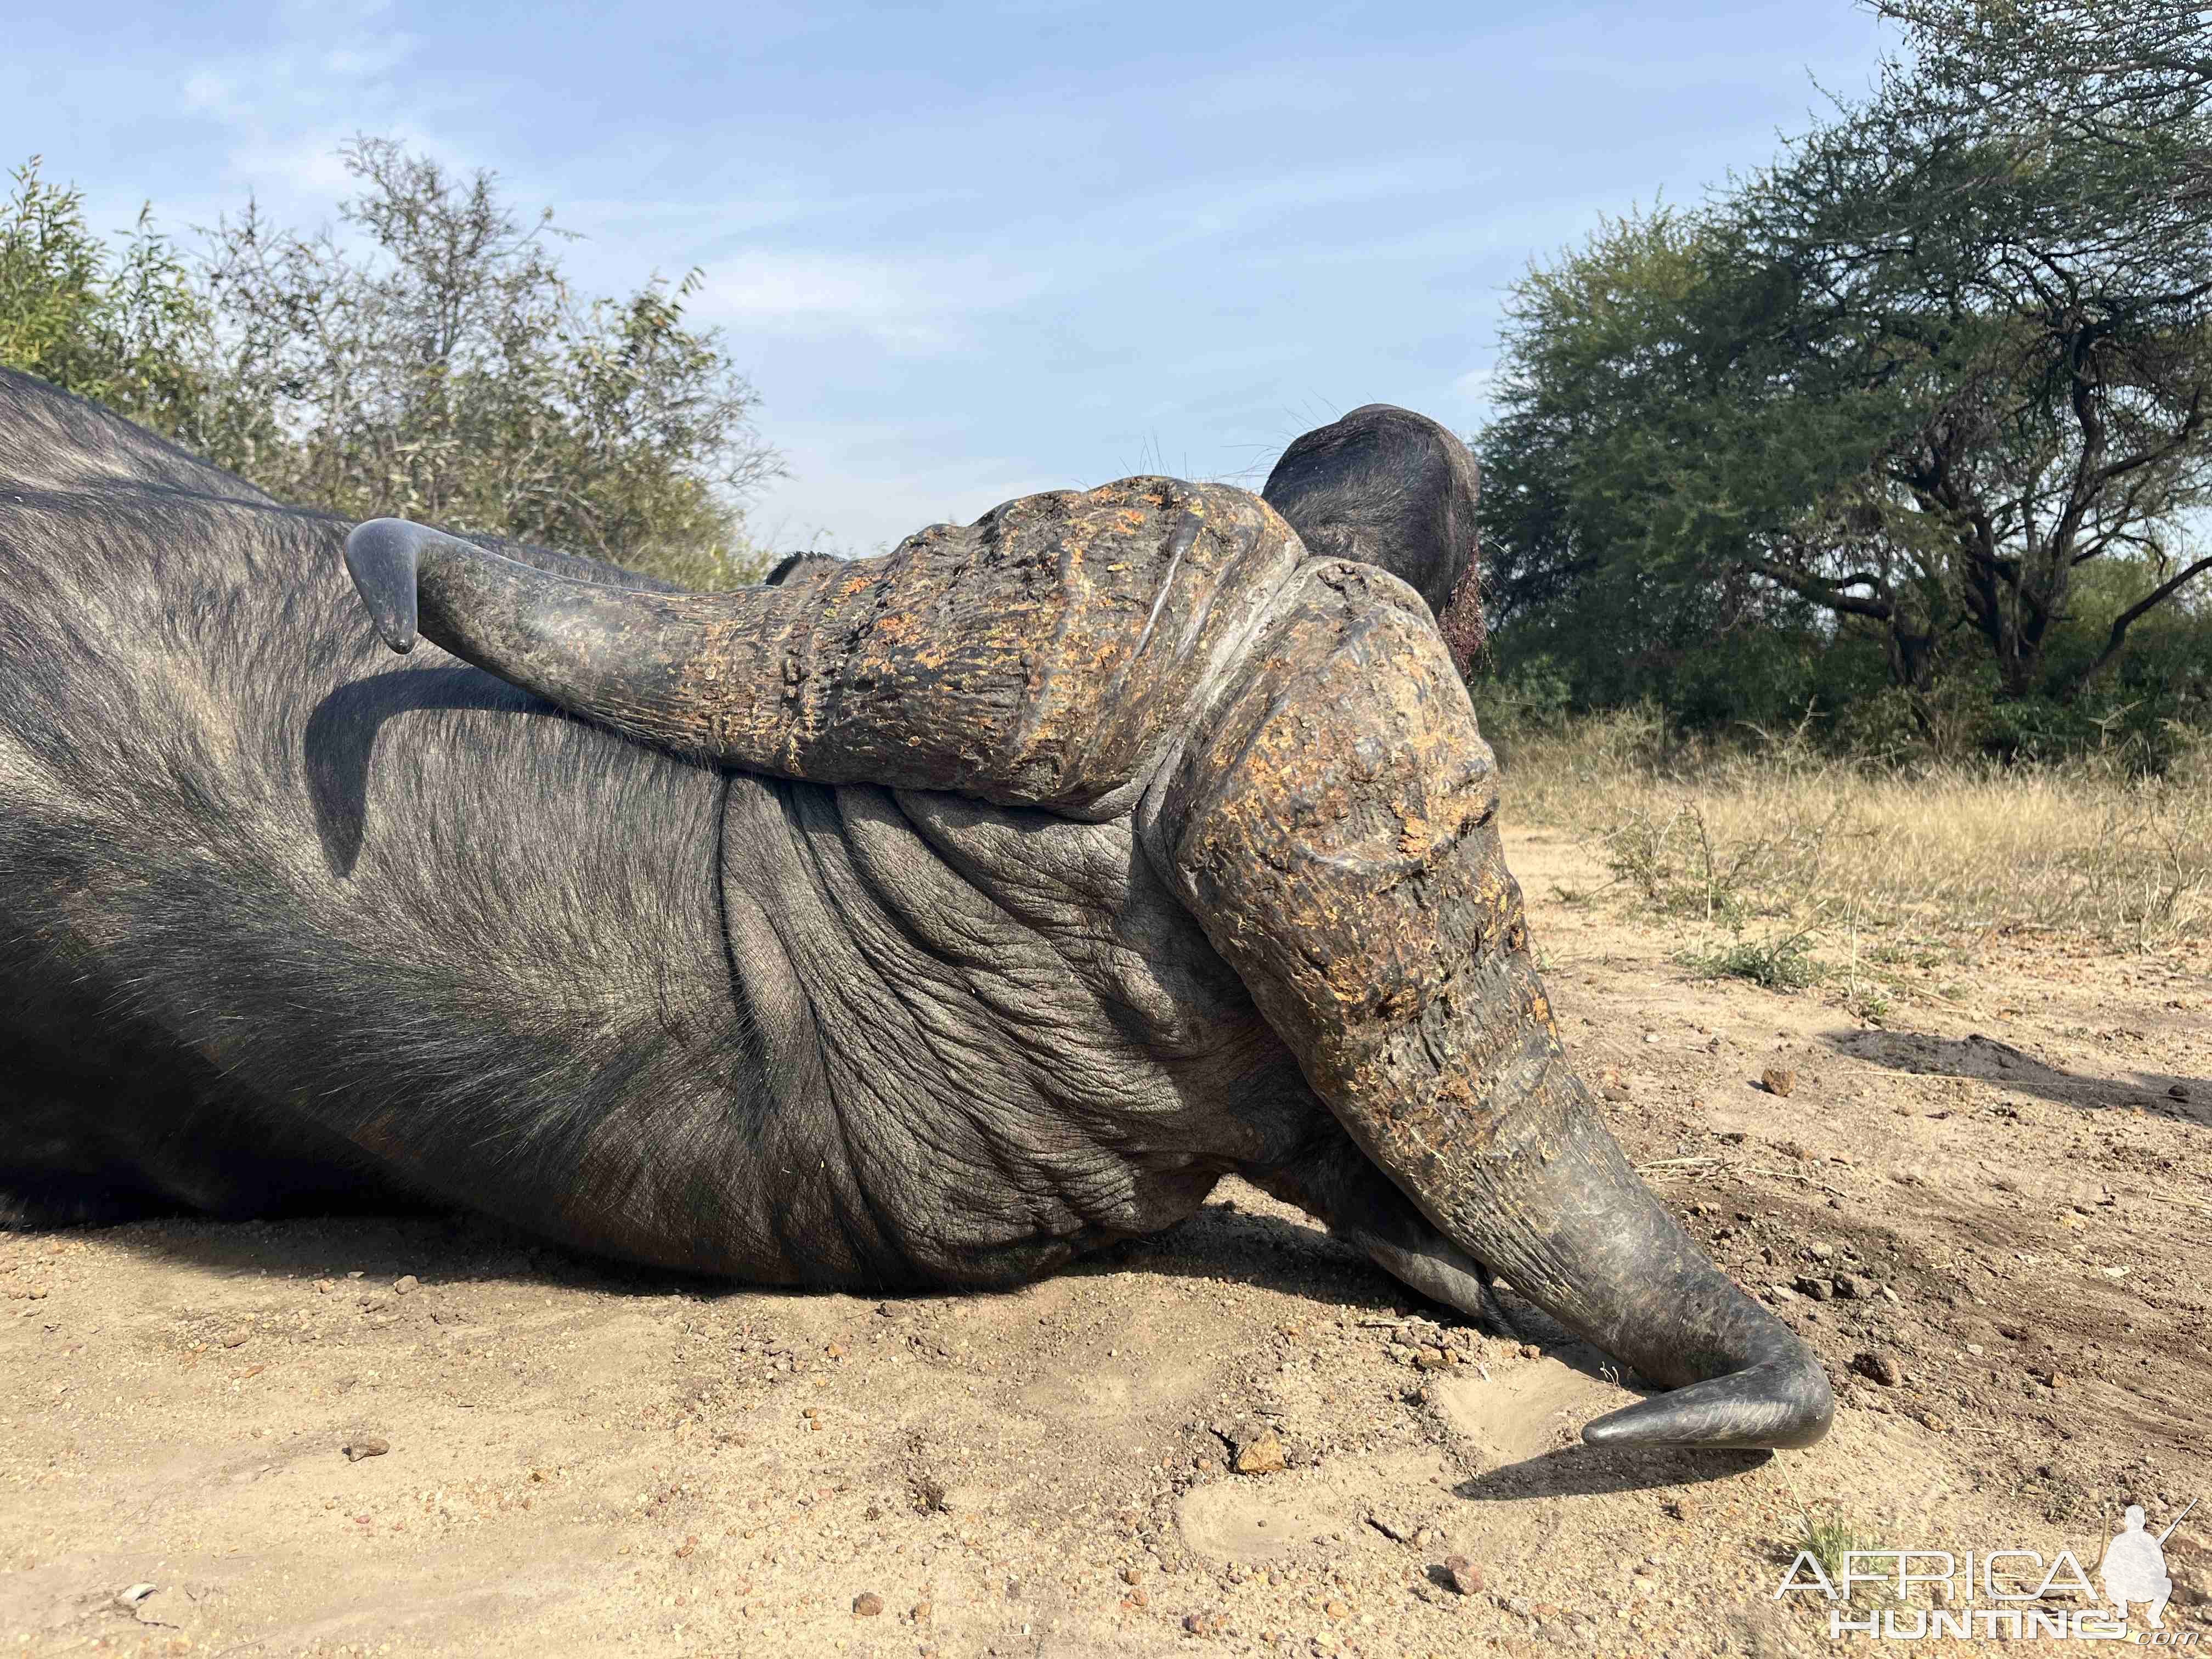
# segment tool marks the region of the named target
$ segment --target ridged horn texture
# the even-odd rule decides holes
[[[1419,595],[1368,563],[1317,561],[1304,567],[1191,726],[1187,744],[1141,804],[1138,819],[1148,848],[1298,1059],[1309,1081],[1369,1155],[1445,1236],[1561,1322],[1674,1392],[1589,1425],[1590,1441],[1738,1447],[1799,1447],[1821,1437],[1833,1413],[1828,1382],[1809,1350],[1713,1267],[1641,1184],[1562,1056],[1549,1005],[1528,957],[1521,895],[1505,869],[1494,823],[1495,769],[1460,678]]]
[[[1039,805],[1076,818],[1105,818],[1126,811],[1182,727],[1181,714],[1241,643],[1304,555],[1295,535],[1262,501],[1232,489],[1143,477],[1085,493],[1056,492],[1012,501],[969,526],[933,526],[889,553],[798,582],[707,595],[635,592],[565,580],[402,520],[360,525],[347,542],[348,568],[380,635],[396,651],[410,649],[416,629],[449,652],[566,708],[647,743],[742,768],[806,781],[957,791],[1003,804]]]

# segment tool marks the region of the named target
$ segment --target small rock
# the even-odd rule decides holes
[[[1795,1279],[1793,1287],[1799,1293],[1814,1301],[1827,1301],[1834,1293],[1830,1281],[1810,1276],[1801,1276]]]
[[[1188,1613],[1182,1620],[1182,1627],[1188,1633],[1202,1637],[1210,1637],[1220,1633],[1226,1625],[1225,1616],[1216,1610]]]
[[[1448,1558],[1443,1565],[1453,1588],[1462,1596],[1472,1596],[1480,1594],[1484,1588],[1484,1576],[1471,1559],[1462,1554],[1455,1554]]]
[[[227,1348],[237,1348],[250,1340],[251,1333],[249,1329],[239,1328],[224,1333],[221,1338],[222,1345]]]
[[[1439,1370],[1446,1368],[1450,1363],[1447,1354],[1440,1349],[1424,1346],[1415,1352],[1413,1364],[1419,1370]]]
[[[848,1352],[841,1343],[831,1342],[825,1346],[825,1357],[833,1359],[843,1358]]]
[[[156,1592],[157,1586],[151,1583],[138,1583],[131,1585],[118,1593],[114,1599],[117,1603],[126,1607],[132,1607]]]
[[[394,1281],[392,1288],[395,1294],[403,1297],[410,1294],[421,1287],[418,1276],[410,1273],[402,1276]]]
[[[881,1595],[872,1592],[866,1592],[856,1596],[852,1604],[853,1613],[857,1617],[874,1617],[882,1613],[884,1605]]]
[[[1863,1352],[1855,1356],[1850,1364],[1853,1370],[1883,1387],[1896,1387],[1900,1380],[1900,1374],[1893,1358],[1886,1352]]]
[[[1334,1621],[1340,1621],[1350,1614],[1351,1610],[1348,1605],[1341,1601],[1332,1600],[1325,1604],[1322,1610],[1327,1617]]]
[[[687,1559],[696,1552],[699,1541],[696,1535],[687,1535],[683,1544],[678,1547],[674,1553],[678,1559]]]
[[[381,1437],[374,1436],[362,1436],[345,1443],[340,1449],[349,1462],[357,1462],[362,1459],[386,1455],[390,1449],[389,1442]]]
[[[1819,1261],[1826,1261],[1832,1259],[1835,1253],[1833,1246],[1821,1242],[1814,1242],[1806,1246],[1805,1253],[1810,1259]]]
[[[912,1621],[918,1625],[929,1623],[933,1614],[933,1605],[928,1600],[917,1601],[908,1614]]]
[[[1504,1599],[1504,1605],[1507,1611],[1524,1618],[1534,1617],[1534,1610],[1532,1602],[1525,1596],[1515,1595]]]
[[[1766,1091],[1774,1096],[1786,1097],[1793,1092],[1796,1083],[1796,1075],[1794,1070],[1778,1067],[1768,1067],[1761,1073],[1760,1081]]]
[[[1415,1533],[1412,1541],[1417,1547],[1427,1548],[1435,1547],[1443,1541],[1442,1535],[1435,1528],[1423,1527]]]
[[[1865,1299],[1869,1293],[1866,1281],[1852,1274],[1840,1273],[1832,1280],[1835,1297],[1844,1299]]]
[[[1533,1359],[1540,1357],[1541,1350],[1538,1345],[1532,1343],[1523,1343],[1518,1346],[1516,1352],[1519,1357],[1524,1359]]]
[[[897,1310],[894,1304],[888,1302],[884,1302],[878,1304],[875,1310],[876,1314],[879,1316],[886,1318],[892,1318],[896,1316]]]
[[[1143,1575],[1141,1570],[1134,1566],[1130,1566],[1121,1569],[1119,1576],[1124,1583],[1133,1586],[1142,1583]]]
[[[1606,1099],[1616,1101],[1625,1101],[1630,1098],[1632,1092],[1628,1080],[1618,1067],[1606,1067],[1601,1074],[1600,1091]]]
[[[1262,1425],[1245,1425],[1232,1430],[1227,1437],[1234,1454],[1234,1467],[1238,1474],[1255,1474],[1280,1472],[1287,1467],[1285,1449],[1276,1431]]]
[[[1701,1512],[1702,1506],[1696,1498],[1678,1495],[1663,1501],[1662,1508],[1668,1516],[1679,1521],[1687,1522],[1696,1519]]]

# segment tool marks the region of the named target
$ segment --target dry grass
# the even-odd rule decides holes
[[[1795,733],[1735,749],[1671,739],[1654,716],[1631,713],[1585,720],[1561,732],[1508,735],[1500,746],[1508,815],[1574,831],[1598,848],[1613,873],[1608,894],[1696,924],[1705,942],[1687,958],[1719,972],[1737,939],[1736,960],[1753,964],[1784,941],[1818,940],[1827,971],[1880,981],[1880,968],[2006,934],[2040,933],[2106,948],[2155,949],[2212,935],[2212,754],[2161,778],[2139,778],[2092,760],[2058,769],[1951,764],[1905,771],[1820,757]]]

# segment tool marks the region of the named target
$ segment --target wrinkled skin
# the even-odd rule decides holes
[[[1303,1206],[1420,1292],[1480,1315],[1490,1268],[1677,1394],[1616,1415],[1602,1438],[1717,1444],[1799,1445],[1826,1427],[1826,1384],[1781,1329],[1718,1277],[1642,1192],[1562,1062],[1491,820],[1491,769],[1432,611],[1474,639],[1472,465],[1449,435],[1403,410],[1364,410],[1294,445],[1279,471],[1288,523],[1249,495],[1156,479],[1011,505],[966,531],[939,526],[870,568],[805,561],[744,601],[757,623],[586,561],[494,544],[504,561],[404,526],[356,534],[355,577],[386,643],[412,645],[416,623],[443,650],[386,655],[345,579],[345,523],[280,505],[104,412],[0,373],[0,1042],[19,1062],[0,1085],[0,1209],[34,1224],[177,1206],[226,1216],[416,1200],[481,1209],[580,1249],[760,1282],[864,1286],[1003,1285],[1186,1217],[1231,1171]],[[1403,854],[1413,800],[1437,827],[1400,879],[1322,846],[1381,788]],[[1048,657],[1096,627],[1097,654],[1054,681]],[[1036,616],[1088,580],[1096,603],[1043,631]],[[690,627],[714,652],[655,655]],[[849,641],[889,653],[856,678]],[[1306,750],[1353,763],[1301,775]]]

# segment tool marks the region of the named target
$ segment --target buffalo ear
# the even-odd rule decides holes
[[[1477,510],[1480,469],[1464,443],[1438,422],[1406,409],[1377,404],[1364,406],[1293,441],[1273,468],[1261,494],[1290,524],[1311,554],[1378,565],[1414,587],[1440,621],[1456,612],[1459,635],[1480,640]]]

